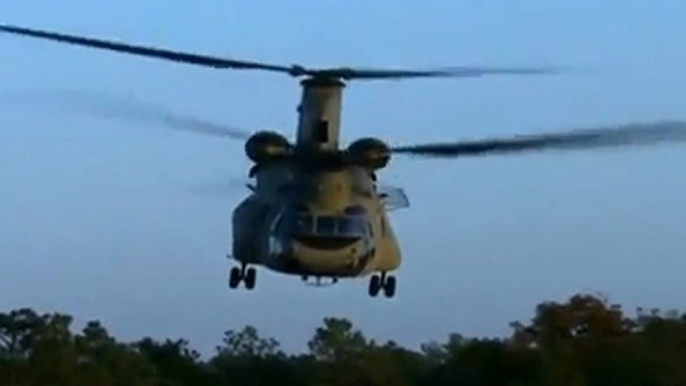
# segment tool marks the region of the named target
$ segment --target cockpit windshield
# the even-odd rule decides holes
[[[338,231],[343,234],[350,235],[359,235],[361,236],[366,234],[366,223],[364,218],[357,216],[342,216],[337,219]]]
[[[329,216],[321,216],[313,218],[316,225],[315,229],[316,233],[323,235],[334,235],[336,232],[336,218]]]
[[[305,212],[296,212],[292,214],[292,220],[290,230],[293,235],[302,236],[321,236],[344,237],[362,237],[368,234],[368,227],[366,217],[361,214],[327,215],[316,216]]]

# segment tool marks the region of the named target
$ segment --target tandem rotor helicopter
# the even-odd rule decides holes
[[[556,68],[506,68],[466,67],[429,70],[405,70],[342,68],[313,69],[298,65],[286,66],[231,59],[39,30],[0,24],[0,32],[212,68],[272,71],[300,79],[302,89],[295,141],[290,141],[278,132],[238,133],[234,130],[189,119],[179,123],[185,129],[245,140],[245,154],[254,163],[248,174],[255,182],[247,187],[252,191],[232,212],[233,243],[230,258],[236,261],[228,277],[229,288],[237,288],[242,282],[249,291],[256,286],[256,266],[285,274],[301,276],[305,281],[313,277],[319,285],[323,278],[335,283],[342,278],[369,277],[368,294],[374,298],[381,293],[390,299],[396,292],[396,279],[393,273],[401,266],[402,254],[388,214],[391,210],[409,207],[409,202],[401,188],[379,186],[376,173],[388,166],[392,154],[453,158],[523,153],[528,151],[586,149],[614,146],[655,144],[660,141],[686,141],[686,122],[670,121],[578,130],[557,133],[391,147],[381,139],[370,137],[355,140],[345,147],[340,144],[342,94],[347,80],[396,80],[413,78],[474,77],[489,75],[542,75],[560,73]]]

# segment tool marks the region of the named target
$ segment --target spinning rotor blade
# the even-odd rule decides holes
[[[151,124],[163,126],[178,130],[234,139],[246,140],[253,133],[195,117],[173,113],[162,108],[148,103],[144,103],[130,98],[120,98],[102,93],[90,92],[64,91],[66,92],[38,93],[30,93],[22,95],[0,95],[0,102],[45,103],[87,113],[100,118],[113,119],[120,119],[139,124]]]
[[[614,127],[587,129],[557,133],[489,139],[448,143],[438,143],[403,146],[392,148],[391,152],[430,157],[446,157],[481,156],[506,153],[518,153],[530,151],[559,150],[573,150],[636,145],[650,145],[662,142],[686,142],[686,121],[662,121],[660,122],[631,124]]]
[[[245,61],[221,58],[204,55],[188,53],[159,48],[136,45],[132,45],[120,42],[78,36],[14,26],[4,25],[0,25],[0,32],[4,32],[76,45],[113,51],[189,64],[219,68],[248,69],[257,69],[289,73],[293,70],[288,67]]]
[[[231,179],[219,182],[208,182],[196,185],[189,191],[195,195],[204,196],[227,197],[244,192],[245,189],[250,190],[254,190],[254,182],[247,178],[236,177]]]
[[[476,66],[472,67],[463,67],[428,70],[416,70],[357,69],[346,67],[322,69],[312,69],[297,65],[288,66],[223,58],[206,55],[189,53],[154,47],[127,44],[122,42],[84,37],[9,25],[0,25],[1,32],[54,41],[81,46],[101,49],[182,63],[222,69],[248,69],[263,70],[284,73],[294,77],[306,76],[343,79],[349,80],[356,79],[394,79],[440,77],[477,77],[487,75],[507,74],[514,75],[553,74],[557,73],[561,70],[554,68],[493,68]]]

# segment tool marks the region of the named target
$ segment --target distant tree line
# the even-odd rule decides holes
[[[638,311],[635,317],[627,317],[619,306],[610,304],[603,298],[586,294],[574,296],[564,303],[548,302],[539,304],[531,321],[511,323],[512,335],[501,339],[473,339],[453,332],[445,342],[428,342],[418,350],[407,349],[391,341],[381,343],[368,338],[347,319],[326,318],[310,339],[307,353],[294,355],[281,351],[278,340],[261,336],[253,326],[247,326],[238,331],[228,330],[213,356],[205,361],[184,339],[159,341],[149,338],[130,343],[119,342],[99,321],[89,322],[80,332],[72,332],[72,316],[56,313],[40,314],[30,309],[19,309],[0,314],[0,386],[155,386],[226,385],[399,386],[422,385],[573,386],[686,386],[686,316],[677,312]]]

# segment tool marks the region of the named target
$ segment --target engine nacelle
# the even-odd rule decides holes
[[[363,138],[355,141],[349,145],[347,151],[350,162],[358,166],[371,170],[375,170],[383,168],[388,164],[391,154],[390,149],[386,143],[376,138]]]
[[[258,164],[271,160],[280,158],[290,154],[292,147],[288,140],[279,133],[267,131],[262,131],[254,134],[249,138],[245,144],[245,152],[250,160]]]

